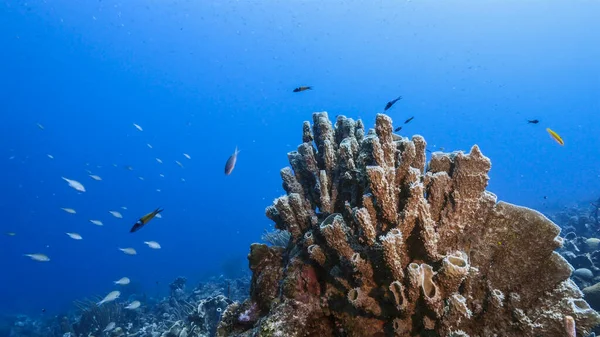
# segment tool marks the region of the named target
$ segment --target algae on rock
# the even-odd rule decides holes
[[[377,115],[375,128],[366,133],[361,121],[339,116],[334,128],[326,112],[314,113],[312,131],[308,121],[303,126],[303,142],[296,151],[288,153],[291,168],[280,170],[286,195],[276,199],[265,211],[277,228],[290,232],[291,240],[286,248],[253,245],[249,258],[253,273],[251,297],[246,303],[232,305],[225,311],[217,336],[491,336],[565,336],[564,316],[574,317],[579,333],[585,335],[600,322],[600,316],[587,305],[580,290],[569,278],[573,268],[554,250],[561,245],[558,226],[536,211],[496,201],[496,196],[486,190],[491,162],[474,145],[469,153],[434,153],[426,166],[425,139],[415,135],[411,140],[394,135],[391,118],[382,114]],[[250,308],[255,308],[256,319],[251,322],[240,320]]]

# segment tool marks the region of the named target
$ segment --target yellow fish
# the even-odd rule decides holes
[[[136,232],[144,226],[151,220],[161,212],[164,210],[159,207],[152,212],[149,213],[141,217],[133,226],[130,230],[130,233]]]
[[[546,128],[546,130],[556,142],[562,146],[564,146],[564,142],[562,138],[554,131],[549,128]]]

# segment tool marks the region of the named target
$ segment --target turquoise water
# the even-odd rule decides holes
[[[0,2],[0,108],[3,118],[0,128],[1,194],[0,249],[0,314],[42,315],[70,309],[74,299],[109,293],[117,279],[127,275],[140,291],[167,294],[167,284],[180,274],[195,282],[219,274],[237,275],[246,272],[248,246],[272,225],[264,215],[264,208],[283,192],[278,170],[287,165],[287,154],[301,142],[302,124],[315,110],[361,118],[369,128],[386,103],[400,95],[404,97],[387,112],[398,125],[415,116],[399,133],[403,135],[423,134],[432,150],[467,150],[476,143],[492,161],[490,188],[500,199],[544,211],[576,201],[597,199],[600,189],[600,44],[598,39],[600,2],[504,2],[348,1],[334,2],[300,1],[287,2],[229,1],[97,1],[75,4],[71,1],[5,1]],[[137,233],[128,232],[137,219],[158,207],[164,207],[163,218],[153,220]],[[224,175],[224,164],[237,146],[241,151],[232,175]],[[61,177],[78,180],[86,187],[84,194],[71,189]],[[48,263],[35,262],[22,255],[41,252],[52,259]],[[560,147],[544,129],[554,129],[566,143]],[[117,248],[134,247],[139,254],[128,257]],[[157,240],[163,248],[153,251],[142,242]],[[302,85],[314,86],[313,90],[295,93],[291,90]],[[84,240],[71,240],[64,232],[78,232]],[[111,216],[110,210],[122,212],[122,220]],[[102,220],[104,227],[91,224],[90,219]],[[76,214],[65,213],[61,208],[75,208]],[[103,179],[94,181],[86,170]],[[540,124],[527,124],[529,119],[538,119]]]

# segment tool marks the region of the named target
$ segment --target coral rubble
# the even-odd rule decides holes
[[[365,132],[362,122],[339,116],[334,127],[325,112],[314,114],[312,130],[309,121],[303,124],[303,143],[288,156],[291,167],[280,170],[286,195],[276,199],[265,211],[277,229],[289,231],[291,239],[287,247],[253,244],[249,255],[250,267],[253,273],[250,299],[243,303],[234,303],[226,310],[217,331],[217,336],[507,336],[565,336],[565,316],[572,317],[580,334],[587,335],[600,320],[600,316],[583,300],[581,291],[569,278],[573,268],[554,250],[562,244],[557,226],[537,211],[497,201],[495,196],[485,190],[491,163],[475,145],[469,153],[433,153],[430,161],[426,163],[426,141],[418,135],[409,140],[394,134],[391,119],[382,113],[377,116],[375,129]]]
[[[564,243],[559,252],[575,269],[571,276],[572,280],[581,288],[584,295],[584,299],[596,310],[600,310],[600,242],[598,228],[594,215],[597,208],[597,202],[580,204],[550,213],[549,217],[555,220],[557,224],[562,227],[564,235],[563,239]],[[598,327],[595,331],[599,333]]]

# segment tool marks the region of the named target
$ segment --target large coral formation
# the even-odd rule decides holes
[[[469,153],[433,154],[426,168],[425,140],[419,136],[408,139],[393,134],[391,118],[378,114],[375,128],[366,134],[361,121],[339,116],[334,128],[325,112],[314,114],[312,132],[309,122],[304,123],[302,145],[288,155],[291,167],[281,171],[286,196],[278,198],[265,212],[275,223],[277,229],[290,231],[291,241],[287,248],[254,244],[249,255],[250,265],[253,275],[250,300],[231,305],[224,314],[216,336],[565,336],[565,315],[574,317],[579,334],[587,334],[600,320],[599,315],[586,304],[579,289],[569,278],[572,268],[554,249],[561,245],[558,227],[537,211],[496,201],[496,197],[485,190],[491,163],[475,145]]]

